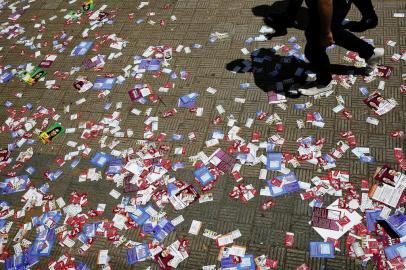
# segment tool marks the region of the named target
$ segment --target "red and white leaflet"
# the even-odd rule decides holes
[[[285,237],[285,246],[288,247],[292,247],[294,243],[294,233],[288,232],[286,232]]]
[[[394,208],[396,207],[402,195],[405,188],[405,187],[401,185],[397,187],[395,187],[385,184],[380,185],[382,186],[375,185],[370,189],[369,193],[369,197],[375,200],[385,204]]]

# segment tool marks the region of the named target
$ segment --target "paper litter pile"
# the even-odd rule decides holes
[[[298,67],[292,78],[277,82],[263,95],[269,106],[241,119],[238,113],[219,103],[209,108],[204,106],[203,98],[219,96],[225,90],[220,85],[190,86],[188,93],[177,91],[177,85],[196,76],[191,66],[174,64],[178,57],[183,59],[201,53],[208,53],[234,37],[232,33],[214,31],[205,43],[163,44],[149,44],[141,51],[133,51],[131,43],[123,33],[117,35],[112,29],[122,20],[129,20],[134,28],[144,26],[167,29],[178,20],[170,3],[160,7],[158,12],[151,10],[152,2],[137,2],[126,15],[100,1],[87,0],[83,3],[72,0],[56,13],[26,18],[26,12],[38,4],[39,0],[0,1],[1,17],[8,13],[8,19],[0,25],[0,40],[13,43],[10,47],[0,47],[0,77],[1,91],[11,91],[14,99],[4,100],[1,114],[0,173],[0,261],[5,269],[128,269],[143,262],[162,269],[182,268],[193,255],[193,241],[202,236],[219,249],[216,264],[200,265],[203,270],[226,269],[282,269],[285,263],[265,254],[256,254],[240,239],[244,236],[238,227],[228,231],[215,231],[211,224],[181,215],[199,204],[213,205],[225,203],[214,195],[221,181],[232,181],[226,202],[241,201],[241,208],[260,200],[258,212],[272,212],[281,195],[309,202],[309,224],[321,237],[309,241],[308,250],[311,258],[334,258],[336,253],[355,258],[362,266],[375,265],[376,269],[406,269],[406,217],[403,206],[406,201],[406,161],[403,149],[405,137],[404,130],[388,130],[386,139],[392,147],[394,166],[374,154],[367,142],[357,140],[357,133],[350,130],[338,130],[339,138],[319,137],[309,134],[293,139],[286,131],[289,127],[284,112],[291,107],[296,113],[293,128],[313,131],[335,124],[325,120],[319,105],[327,102],[338,119],[350,122],[360,118],[374,127],[381,125],[382,118],[392,113],[404,104],[406,84],[400,83],[396,94],[385,90],[385,83],[395,79],[393,66],[380,65],[371,76],[335,75],[336,90],[310,99],[288,99],[282,92],[294,79],[315,77],[309,70]],[[267,77],[276,78],[283,72],[283,62],[304,61],[302,44],[294,37],[271,47],[272,55],[264,55],[256,48],[274,29],[263,25],[256,36],[248,37],[242,45],[242,57],[251,56],[251,60],[244,60],[227,73],[237,80],[240,72],[252,72],[254,77],[263,72],[258,63],[265,65],[275,60],[276,55],[283,56],[273,69],[267,71]],[[198,128],[187,126],[187,132],[161,129],[165,121],[188,118],[198,122],[207,115],[212,115],[208,134],[202,134]],[[62,106],[51,106],[45,101],[47,91],[75,92],[76,99]],[[339,162],[345,156],[351,156],[356,164],[367,165],[374,171],[370,177],[353,173]],[[349,96],[357,94],[365,108],[361,115],[352,112]],[[347,52],[342,60],[355,67],[366,65],[354,52]],[[285,230],[283,247],[295,248],[295,231]],[[60,183],[66,178],[80,188],[55,195],[53,190],[65,188]],[[57,153],[44,167],[37,165],[45,150]],[[42,100],[29,100],[31,87],[40,88],[45,94]],[[102,103],[103,113],[89,119],[87,112],[97,103]],[[308,179],[301,179],[298,172],[305,166],[314,168],[314,175]],[[391,56],[392,62],[405,64],[406,52],[401,50]],[[245,175],[245,168],[256,169],[260,187]],[[52,33],[46,28],[58,19],[66,25],[58,32]],[[235,108],[245,107],[246,98],[233,93]],[[240,91],[260,91],[249,82],[239,84]],[[21,62],[14,59],[9,65],[7,51],[19,52]],[[66,58],[81,64],[61,67],[57,61]],[[396,47],[396,41],[389,40],[382,44],[389,51]],[[308,261],[296,265],[297,270],[312,269]],[[90,251],[98,255],[92,263],[85,262]],[[102,195],[93,199],[86,185]],[[189,175],[185,180],[175,176],[182,171]],[[118,264],[118,255],[126,258],[126,265]],[[69,89],[60,86],[67,80],[73,81]],[[188,226],[188,233],[180,233],[179,226]],[[364,86],[355,91],[354,85],[361,80]],[[295,152],[286,150],[286,145],[294,146]],[[74,31],[78,25],[84,26],[84,31]],[[7,88],[18,83],[19,89]],[[377,90],[371,85],[379,80]],[[55,256],[56,248],[64,251]],[[137,121],[127,124],[131,117]],[[127,110],[128,100],[132,107]],[[400,21],[402,16],[394,14]]]

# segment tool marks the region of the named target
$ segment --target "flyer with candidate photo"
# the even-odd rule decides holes
[[[397,103],[394,99],[385,99],[380,92],[376,91],[362,101],[369,107],[378,115],[382,115],[389,112],[390,111],[394,108],[396,107]]]
[[[62,127],[60,123],[56,123],[53,125],[45,131],[40,134],[39,137],[42,143],[46,144],[52,142],[55,138],[64,133],[65,129],[66,128]]]
[[[48,73],[38,67],[35,67],[30,71],[23,70],[18,73],[18,78],[22,81],[26,82],[29,85],[34,85],[43,77]]]

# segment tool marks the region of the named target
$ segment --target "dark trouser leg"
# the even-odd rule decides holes
[[[378,19],[373,5],[371,0],[353,0],[354,5],[358,8],[362,15],[363,19],[372,19],[377,22]]]
[[[306,58],[310,61],[311,69],[316,73],[317,77],[317,83],[323,85],[327,85],[332,81],[332,76],[330,70],[330,63],[329,58],[326,52],[326,48],[319,45],[320,43],[320,38],[318,34],[314,35],[306,34],[307,41],[305,49],[305,54]]]
[[[374,47],[350,32],[340,27],[337,28],[332,30],[333,31],[333,35],[336,45],[340,46],[348,50],[358,53],[360,57],[365,59],[366,60],[370,58],[374,53]]]
[[[376,27],[378,23],[378,18],[374,8],[371,0],[353,0],[354,5],[358,8],[362,15],[362,19],[358,22],[354,21],[350,21],[346,26],[346,28],[353,32],[362,32],[368,29],[372,29]]]
[[[321,29],[319,12],[318,8],[317,1],[311,0],[306,0],[306,4],[309,9],[309,22],[306,29],[305,34],[307,41],[305,49],[305,54],[306,58],[310,61],[311,70],[315,72],[317,76],[316,82],[321,85],[327,85],[331,82],[332,78],[330,67],[330,63],[329,58],[326,52],[326,48],[320,45],[320,31]]]

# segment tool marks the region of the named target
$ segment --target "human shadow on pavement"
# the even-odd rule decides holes
[[[264,24],[274,29],[275,33],[265,35],[269,40],[275,37],[283,36],[287,34],[287,28],[293,28],[301,30],[305,30],[308,20],[308,15],[307,8],[303,7],[300,7],[297,14],[295,18],[296,23],[290,24],[286,20],[285,12],[288,5],[288,1],[278,1],[270,5],[260,5],[253,8],[252,9],[253,14],[258,17],[263,17]]]
[[[250,58],[252,59],[237,59],[232,61],[226,65],[226,69],[235,73],[252,73],[254,77],[254,82],[262,91],[266,92],[273,91],[279,94],[283,94],[287,97],[292,98],[296,98],[300,96],[300,94],[293,94],[288,91],[294,84],[302,85],[306,84],[307,72],[311,72],[310,64],[309,64],[294,56],[288,56],[278,55],[274,49],[270,48],[261,48],[252,52]],[[341,75],[365,75],[365,68],[358,68],[351,66],[331,64],[331,68],[332,74]]]

